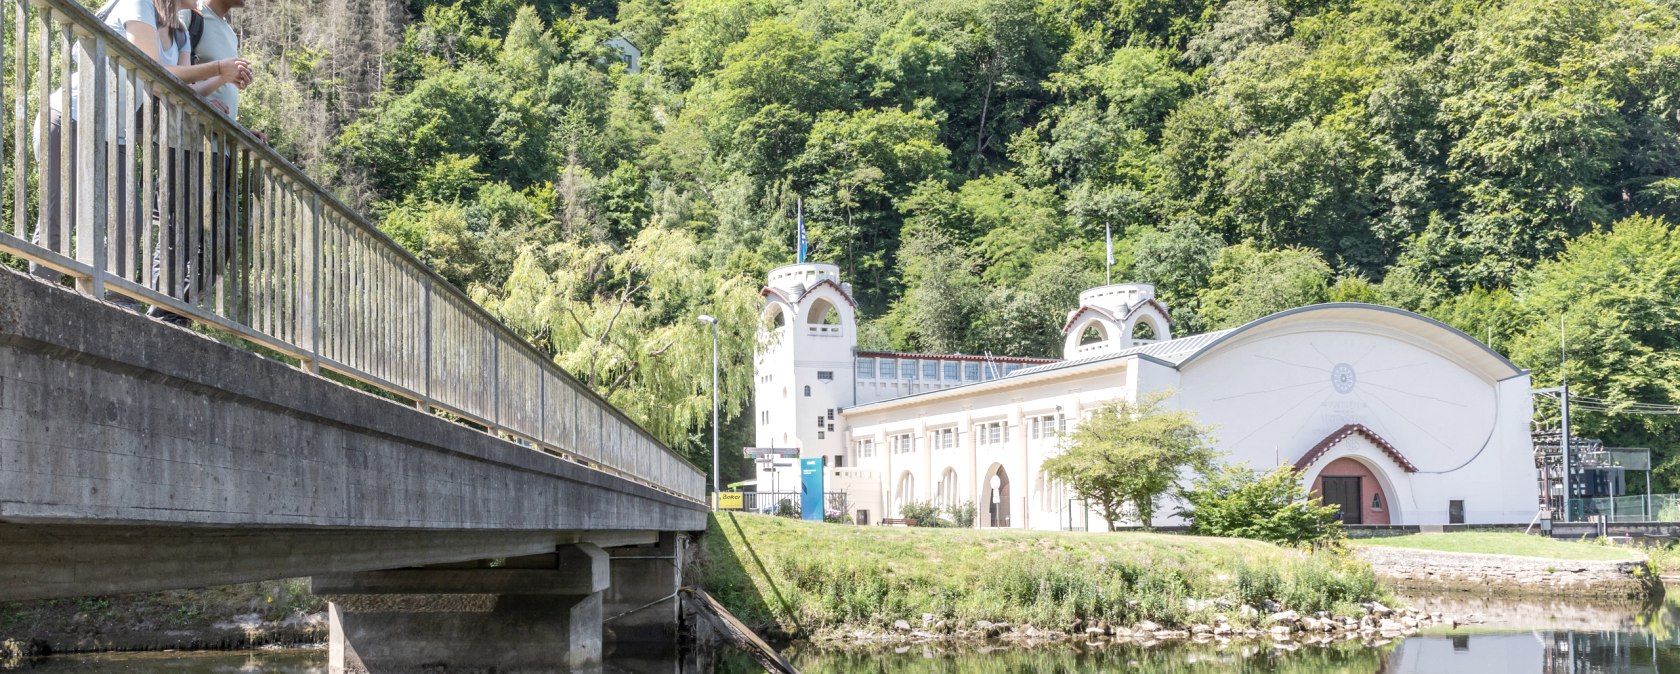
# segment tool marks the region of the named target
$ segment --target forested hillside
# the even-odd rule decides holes
[[[869,348],[1056,356],[1060,325],[1080,289],[1102,282],[1105,226],[1116,232],[1116,279],[1156,283],[1180,334],[1232,326],[1276,310],[1326,300],[1376,301],[1432,315],[1481,338],[1534,372],[1539,387],[1559,381],[1559,322],[1569,326],[1569,377],[1577,393],[1619,403],[1680,403],[1680,59],[1680,5],[1670,0],[638,0],[522,5],[517,1],[259,0],[239,18],[262,66],[248,119],[422,257],[659,434],[699,458],[706,455],[710,334],[696,314],[722,316],[731,447],[750,443],[751,336],[763,273],[793,259],[795,197],[802,198],[815,260],[836,262],[858,290]],[[1574,419],[1583,434],[1662,451],[1664,485],[1680,484],[1678,417],[1590,413]],[[642,72],[630,74],[607,40],[622,35],[643,52]]]

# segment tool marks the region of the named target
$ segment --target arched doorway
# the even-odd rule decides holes
[[[1313,481],[1312,490],[1321,497],[1324,504],[1338,506],[1338,518],[1345,524],[1385,525],[1393,522],[1393,505],[1383,483],[1372,467],[1353,457],[1343,456],[1328,463]]]
[[[1010,482],[1006,470],[999,464],[993,464],[981,485],[981,492],[984,501],[980,506],[983,518],[982,526],[1004,528],[1011,526],[1011,509]]]

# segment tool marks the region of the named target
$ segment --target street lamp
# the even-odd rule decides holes
[[[702,314],[697,318],[703,322],[711,325],[713,346],[712,363],[712,482],[713,491],[712,508],[716,512],[720,492],[719,483],[719,439],[718,416],[718,376],[719,361],[718,322],[716,318],[709,315]]]

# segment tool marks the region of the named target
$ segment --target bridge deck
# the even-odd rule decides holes
[[[689,499],[428,414],[9,270],[0,270],[0,523],[0,550],[10,551],[0,562],[0,599],[178,587],[518,554],[563,542],[616,539],[638,541],[660,531],[703,530],[706,507]],[[167,573],[139,573],[148,564]],[[269,554],[276,545],[292,553]]]

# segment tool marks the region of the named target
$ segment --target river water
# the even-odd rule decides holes
[[[1208,672],[1318,674],[1427,674],[1463,672],[1474,674],[1680,674],[1680,603],[1654,602],[1645,606],[1572,601],[1485,599],[1458,597],[1408,597],[1409,605],[1482,620],[1468,627],[1424,633],[1374,647],[1351,641],[1333,646],[1275,646],[1267,644],[1121,646],[1090,647],[1082,644],[1004,645],[955,648],[922,645],[870,650],[833,651],[797,643],[785,653],[804,674],[938,673],[943,674],[1135,672],[1199,673]],[[230,653],[169,653],[62,656],[9,664],[21,671],[44,674],[83,672],[120,672],[140,674],[326,674],[324,649]],[[637,653],[620,651],[611,657],[604,673],[729,674],[763,671],[739,654]]]

